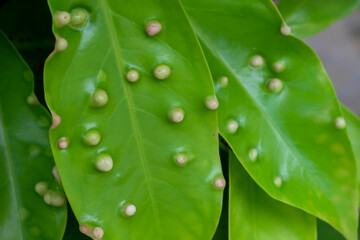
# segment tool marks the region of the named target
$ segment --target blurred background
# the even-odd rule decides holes
[[[321,59],[333,83],[339,98],[342,102],[360,116],[360,9],[346,18],[339,21],[317,35],[304,40],[314,49]]]

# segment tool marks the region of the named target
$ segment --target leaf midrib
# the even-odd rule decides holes
[[[19,209],[19,199],[17,195],[16,186],[17,186],[16,181],[16,179],[12,163],[13,161],[11,157],[9,145],[8,141],[6,137],[7,136],[4,118],[4,115],[2,107],[2,101],[0,101],[0,129],[3,134],[0,134],[0,136],[4,144],[4,155],[6,162],[8,173],[9,171],[10,182],[12,193],[15,199],[16,205],[17,221],[18,225],[21,230],[20,235],[20,239],[22,240],[24,239],[24,235],[22,226],[21,221]]]
[[[304,170],[308,171],[308,167],[305,166],[303,162],[299,160],[298,154],[295,154],[296,150],[293,150],[294,146],[290,145],[289,144],[285,137],[281,134],[281,132],[276,126],[273,122],[272,118],[268,115],[262,107],[261,104],[256,101],[256,100],[246,87],[239,81],[237,76],[233,70],[218,51],[216,51],[212,44],[210,42],[206,37],[204,37],[201,31],[197,29],[196,32],[198,36],[202,41],[212,52],[216,53],[218,53],[213,56],[217,56],[219,59],[237,80],[238,84],[241,85],[245,92],[250,96],[253,101],[253,102],[265,118],[269,124],[269,125],[273,130],[273,132],[279,136],[281,140],[287,147],[294,158],[298,160],[297,162],[302,166]],[[311,174],[307,174],[311,177],[313,175]],[[285,202],[287,203],[291,205],[293,205],[289,202]],[[222,133],[221,135],[225,137]],[[228,143],[231,145],[233,144]]]
[[[125,99],[127,100],[131,121],[134,130],[136,142],[140,155],[140,157],[145,177],[145,181],[148,187],[149,195],[153,211],[155,216],[156,224],[158,229],[160,240],[162,237],[158,211],[157,206],[155,203],[154,193],[152,187],[150,183],[150,178],[151,178],[147,161],[142,143],[140,131],[138,124],[137,118],[134,109],[134,104],[131,93],[127,85],[123,83],[124,89]],[[115,27],[111,18],[111,11],[108,5],[107,0],[100,0],[101,6],[104,12],[105,20],[108,30],[110,38],[111,44],[115,51],[114,55],[116,60],[119,73],[123,76],[123,65],[121,59],[121,54],[120,56],[121,49],[117,40]]]

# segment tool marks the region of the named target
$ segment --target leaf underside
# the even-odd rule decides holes
[[[0,224],[0,240],[38,240],[61,239],[65,228],[66,220],[66,206],[57,208],[46,205],[42,197],[36,194],[34,188],[36,183],[46,181],[49,187],[55,191],[61,191],[52,174],[54,164],[48,139],[48,129],[50,125],[50,116],[40,104],[31,105],[26,102],[28,98],[33,92],[33,75],[29,68],[4,34],[0,31],[0,149],[0,185],[1,197]]]

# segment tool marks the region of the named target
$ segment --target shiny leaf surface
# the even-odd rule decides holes
[[[45,181],[48,185],[48,189],[61,194],[61,189],[51,173],[54,166],[48,138],[48,129],[50,125],[50,119],[49,115],[32,94],[33,88],[33,76],[29,68],[3,33],[0,32],[0,148],[0,188],[1,194],[0,227],[0,240],[54,240],[61,239],[65,228],[66,220],[66,206],[55,207],[45,204],[43,197],[38,195],[34,189],[37,183]]]
[[[205,107],[205,99],[209,96],[215,96],[210,74],[196,37],[182,8],[178,1],[132,0],[123,1],[101,0],[78,1],[74,0],[49,0],[54,19],[59,11],[72,12],[71,22],[61,28],[57,27],[67,21],[66,13],[61,13],[64,21],[54,23],[54,31],[57,36],[56,51],[49,58],[45,66],[45,92],[47,104],[60,124],[50,131],[50,139],[65,191],[73,210],[85,233],[95,238],[94,233],[104,232],[103,239],[210,239],[215,231],[221,209],[222,189],[214,189],[214,180],[222,177],[219,159],[216,112]],[[159,22],[163,28],[158,32]],[[214,107],[214,102],[210,102],[210,107]],[[89,135],[89,130],[95,130]]]
[[[293,34],[299,37],[309,37],[319,32],[327,27],[336,21],[344,17],[359,8],[360,4],[360,0],[288,0],[279,0],[278,8],[284,18],[285,22],[291,27]]]
[[[201,42],[214,79],[220,105],[219,110],[219,122],[220,132],[232,148],[238,158],[256,182],[272,197],[308,212],[330,223],[349,239],[356,239],[357,215],[356,166],[342,117],[342,113],[332,85],[319,59],[307,45],[290,35],[272,2],[265,0],[230,0],[226,1],[214,0],[183,0],[187,12]]]
[[[239,162],[233,153],[230,153],[229,160],[229,210],[229,240],[247,239],[266,240],[272,239],[285,240],[316,240],[316,218],[296,208],[287,205],[272,198],[258,186],[254,180],[249,175]]]

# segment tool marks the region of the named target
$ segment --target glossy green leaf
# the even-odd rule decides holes
[[[58,37],[55,51],[45,64],[45,92],[47,104],[60,124],[50,131],[50,138],[55,158],[64,187],[73,210],[85,233],[94,237],[93,230],[100,234],[104,229],[104,239],[210,239],[215,231],[220,213],[222,200],[222,189],[214,189],[214,180],[222,177],[219,158],[216,111],[205,108],[205,99],[209,96],[215,96],[210,74],[196,37],[182,8],[178,1],[132,0],[123,1],[109,0],[91,0],[84,2],[72,0],[49,0],[50,8],[55,18],[58,11],[72,12],[71,23],[60,28],[58,21],[53,30]],[[145,30],[148,22],[156,20],[162,24],[162,30],[155,36],[149,36]],[[162,81],[154,77],[153,72],[157,64],[165,64],[156,75],[162,79],[171,68],[171,75]],[[136,73],[128,74],[133,69],[137,70],[140,77],[136,78]],[[155,31],[156,27],[149,29],[151,34]],[[90,130],[94,130],[91,135],[85,135]],[[106,173],[111,167],[111,158],[114,167]]]
[[[284,18],[286,23],[291,27],[293,34],[299,37],[308,37],[317,33],[324,29],[336,21],[344,17],[359,8],[360,4],[360,0],[281,0],[278,4],[278,8]]]
[[[216,85],[217,95],[220,103],[219,112],[219,122],[220,132],[232,148],[238,158],[257,183],[272,197],[308,212],[330,223],[349,239],[356,239],[357,215],[356,168],[351,146],[342,119],[342,113],[332,85],[319,59],[307,45],[292,36],[286,35],[286,29],[281,29],[283,22],[273,3],[266,0],[230,0],[226,1],[214,0],[182,0],[201,42]]]
[[[0,32],[0,148],[0,173],[1,185],[0,236],[1,240],[51,240],[61,239],[65,228],[66,218],[66,206],[55,207],[45,204],[43,197],[38,195],[34,189],[35,185],[40,182],[47,182],[49,190],[61,192],[60,187],[52,175],[53,162],[47,133],[50,123],[49,115],[32,94],[33,88],[33,76],[29,68],[2,32]]]
[[[229,240],[249,239],[264,240],[274,239],[281,240],[316,240],[316,218],[296,208],[287,205],[272,198],[258,186],[254,180],[249,175],[239,162],[234,154],[230,152],[229,161],[229,216]]]
[[[358,192],[360,192],[360,119],[349,109],[343,105],[342,108],[344,115],[346,121],[348,134],[352,145],[353,150],[357,163],[357,176],[358,188]],[[359,200],[359,207],[360,205],[360,198]]]

